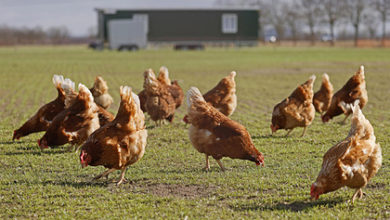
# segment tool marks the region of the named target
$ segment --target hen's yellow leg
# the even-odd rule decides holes
[[[221,161],[220,160],[216,160],[222,171],[225,171],[226,170]]]
[[[128,181],[125,179],[125,176],[126,168],[123,168],[121,172],[120,178],[117,184],[116,185],[118,186],[124,182]]]
[[[112,169],[109,169],[105,171],[99,175],[93,178],[93,180],[96,180],[101,178],[102,177],[108,176],[110,173],[116,170],[115,168],[110,168]]]
[[[210,168],[209,161],[209,155],[206,154],[206,166],[204,168],[207,172]]]

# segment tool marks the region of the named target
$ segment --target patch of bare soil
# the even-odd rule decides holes
[[[366,187],[366,188],[373,189],[382,189],[386,187],[386,184],[382,183],[369,183]]]
[[[176,184],[158,183],[154,183],[147,181],[139,181],[135,182],[131,182],[125,184],[128,189],[134,193],[145,194],[151,194],[156,196],[165,197],[176,197],[192,199],[193,198],[207,197],[214,194],[216,190],[215,186],[206,185],[188,184]]]

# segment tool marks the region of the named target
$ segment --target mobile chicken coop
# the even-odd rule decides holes
[[[147,9],[95,9],[98,16],[98,39],[100,43],[100,48],[106,47],[117,50],[136,50],[140,48],[144,48],[149,44],[171,44],[177,49],[202,49],[205,44],[212,45],[223,45],[252,46],[257,45],[258,40],[259,18],[259,11],[252,9]]]

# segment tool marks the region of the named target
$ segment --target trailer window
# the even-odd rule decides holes
[[[237,27],[237,15],[235,14],[223,14],[222,17],[222,32],[225,33],[237,33],[238,28]]]

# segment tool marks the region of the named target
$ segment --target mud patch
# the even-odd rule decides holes
[[[141,182],[126,183],[126,188],[129,187],[128,189],[134,193],[141,194],[150,194],[161,197],[175,197],[186,198],[190,199],[195,198],[208,197],[215,194],[216,190],[215,186],[206,185],[188,184],[178,184],[156,183],[150,183],[141,181]]]
[[[382,189],[386,187],[386,184],[382,183],[370,183],[372,184],[368,184],[366,187],[366,188],[373,189]]]

